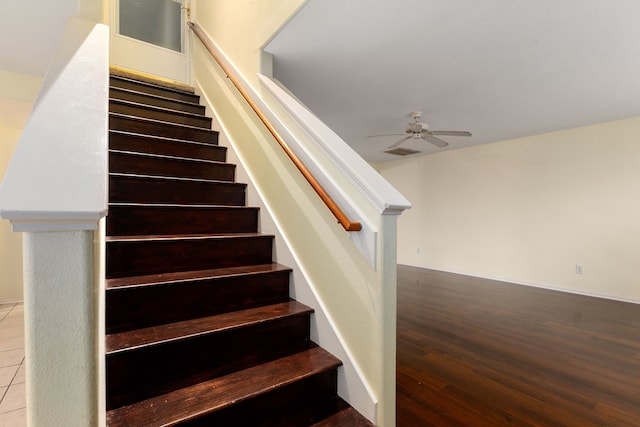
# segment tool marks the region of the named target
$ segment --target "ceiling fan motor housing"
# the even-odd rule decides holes
[[[419,133],[428,129],[427,125],[423,123],[415,122],[413,122],[408,124],[406,129],[406,133],[410,134],[413,133]]]

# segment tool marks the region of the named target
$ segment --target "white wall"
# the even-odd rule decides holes
[[[637,285],[640,274],[640,178],[640,117],[629,119],[430,155],[405,159],[377,165],[378,170],[412,202],[414,208],[400,217],[398,225],[399,240],[398,263],[494,278],[640,302],[640,289]],[[583,266],[583,274],[576,274],[576,264]]]
[[[0,186],[2,181],[35,99],[42,82],[42,78],[0,70]],[[12,232],[10,222],[0,220],[0,303],[19,300],[23,300],[22,249],[22,234]]]

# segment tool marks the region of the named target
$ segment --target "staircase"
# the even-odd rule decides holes
[[[112,74],[110,94],[109,187],[109,214],[106,221],[106,385],[108,426],[367,426],[373,425],[337,396],[337,370],[342,362],[309,340],[312,309],[289,298],[289,268],[272,262],[273,236],[258,233],[258,209],[245,206],[245,184],[234,182],[235,166],[226,162],[226,149],[217,145],[217,135],[193,91]]]

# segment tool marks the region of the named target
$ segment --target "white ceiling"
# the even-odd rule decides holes
[[[17,73],[43,77],[67,21],[70,16],[77,15],[78,0],[1,0],[0,4],[0,69]]]
[[[633,0],[310,0],[265,49],[275,56],[275,76],[369,162],[394,160],[400,158],[382,152],[400,137],[365,138],[369,135],[402,132],[412,110],[423,110],[423,120],[436,130],[470,130],[472,138],[444,137],[451,145],[444,149],[454,149],[640,115],[640,1]],[[443,150],[423,141],[409,141],[402,146],[430,153]]]

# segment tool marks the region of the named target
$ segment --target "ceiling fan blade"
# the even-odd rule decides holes
[[[470,132],[466,131],[445,131],[435,130],[433,131],[429,131],[434,135],[454,136],[469,137],[473,135]]]
[[[439,147],[445,147],[449,145],[448,143],[430,134],[423,134],[423,139]]]
[[[392,149],[397,147],[407,140],[411,139],[414,137],[412,136],[408,136],[404,138],[403,138],[400,140],[389,146],[388,149]]]
[[[367,138],[383,137],[388,136],[398,136],[405,135],[405,133],[395,133],[391,134],[385,134],[369,135],[365,137]]]

